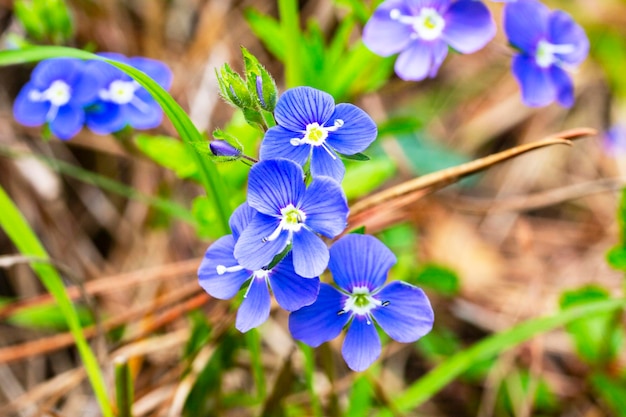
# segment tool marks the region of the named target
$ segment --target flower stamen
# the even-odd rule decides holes
[[[544,40],[538,42],[535,56],[536,64],[542,68],[547,68],[553,65],[561,65],[562,61],[556,54],[565,55],[575,52],[575,46],[570,44],[552,44]]]
[[[244,269],[244,267],[240,265],[233,266],[229,267],[227,267],[224,265],[217,265],[216,267],[216,271],[218,275],[223,275],[224,273],[231,272],[237,272]]]

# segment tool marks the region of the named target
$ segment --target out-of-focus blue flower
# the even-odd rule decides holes
[[[309,87],[296,87],[285,92],[279,99],[275,109],[275,115],[278,125],[268,130],[261,145],[260,152],[260,160],[280,158],[287,158],[303,166],[310,157],[311,165],[311,173],[314,177],[322,175],[331,177],[338,181],[343,179],[345,168],[337,153],[351,155],[364,151],[377,137],[377,127],[371,118],[361,109],[351,104],[342,103],[335,106],[333,97],[328,93]]]
[[[573,84],[567,72],[582,62],[588,54],[589,42],[583,29],[564,11],[551,11],[537,0],[519,0],[505,5],[504,18],[504,28],[511,44],[519,49],[520,53],[513,58],[513,72],[521,87],[523,102],[529,106],[544,106],[556,100],[563,106],[568,107],[574,103]]]
[[[239,264],[250,270],[257,270],[269,265],[273,258],[292,244],[293,263],[296,274],[309,278],[319,276],[327,267],[329,256],[328,248],[318,234],[331,238],[336,236],[344,230],[347,222],[348,208],[345,195],[338,182],[328,177],[315,177],[307,189],[304,180],[304,172],[300,166],[288,159],[262,160],[250,169],[248,188],[248,204],[258,212],[241,234],[236,242],[234,254]]]
[[[99,75],[103,82],[97,93],[97,100],[87,109],[86,118],[86,124],[93,131],[100,134],[107,134],[119,131],[128,125],[136,129],[149,129],[158,126],[161,122],[163,114],[159,105],[149,93],[138,83],[125,73],[110,64],[100,61],[90,61],[88,69]],[[144,72],[165,89],[170,89],[173,74],[164,63],[150,58],[138,57],[127,58],[120,54],[108,53],[102,53],[101,56],[129,65]]]
[[[325,283],[321,283],[317,301],[290,314],[289,321],[289,328],[294,338],[315,347],[338,336],[347,324],[348,328],[342,349],[342,354],[347,364],[352,370],[359,371],[365,370],[379,357],[381,350],[381,343],[374,323],[378,325],[394,340],[405,343],[414,342],[430,331],[434,320],[434,313],[427,297],[421,289],[400,281],[396,281],[384,286],[388,271],[396,263],[396,258],[386,246],[372,236],[352,234],[342,237],[331,247],[329,268],[339,289]]]
[[[27,126],[39,126],[48,123],[52,133],[60,139],[67,140],[79,132],[85,120],[84,106],[96,98],[99,81],[93,74],[85,70],[85,63],[79,59],[61,58],[55,58],[41,61],[33,71],[30,80],[22,89],[15,100],[13,109],[15,119],[20,123]]]
[[[615,156],[620,155],[626,155],[626,125],[622,124],[615,124],[608,129],[605,133],[604,138],[604,149],[610,154]]]
[[[319,288],[319,278],[303,278],[295,273],[291,254],[287,255],[284,259],[271,269],[248,270],[239,264],[233,255],[235,244],[242,231],[257,213],[244,202],[231,216],[230,223],[233,234],[222,237],[212,244],[208,249],[198,270],[199,283],[204,290],[213,297],[221,299],[229,299],[236,295],[242,286],[247,282],[247,287],[244,299],[238,311],[236,321],[236,328],[243,333],[258,326],[267,320],[270,310],[270,288],[273,293],[279,305],[287,311],[293,311],[311,303],[316,299]]]
[[[365,26],[363,32],[363,43],[377,55],[386,56],[400,53],[395,64],[395,73],[404,80],[418,81],[430,77],[434,77],[447,54],[449,46],[462,53],[473,53],[484,47],[496,34],[496,26],[487,7],[479,1],[471,0],[387,0],[380,5]]]

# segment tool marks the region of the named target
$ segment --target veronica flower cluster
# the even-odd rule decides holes
[[[448,52],[449,47],[463,54],[473,53],[481,49],[492,40],[496,32],[496,27],[488,8],[479,0],[386,0],[376,10],[365,26],[363,32],[363,42],[373,52],[384,57],[399,53],[395,66],[395,73],[404,80],[419,81],[436,75]],[[584,30],[564,11],[551,11],[538,0],[512,0],[506,2],[504,10],[504,28],[509,41],[518,51],[513,58],[512,71],[521,89],[523,102],[529,106],[543,106],[556,101],[567,108],[574,103],[573,85],[569,73],[586,58],[590,46]]]
[[[369,235],[349,234],[340,238],[328,248],[327,241],[345,232],[349,210],[341,182],[345,171],[341,156],[362,153],[377,137],[377,126],[363,110],[351,104],[336,104],[330,94],[308,87],[298,87],[286,91],[278,100],[273,113],[277,124],[266,131],[260,149],[260,161],[250,169],[246,202],[235,210],[230,220],[232,234],[219,239],[208,248],[198,271],[200,285],[212,296],[222,299],[232,298],[243,288],[243,300],[237,313],[236,328],[243,332],[260,325],[269,318],[272,293],[280,307],[290,312],[289,328],[294,338],[314,347],[331,340],[347,329],[342,352],[348,366],[355,371],[365,370],[380,356],[381,347],[377,326],[395,340],[412,343],[430,331],[434,317],[429,301],[422,290],[412,285],[398,281],[385,285],[388,271],[396,262],[395,256],[382,242]],[[214,141],[211,148],[217,155],[235,157],[242,152],[223,141]],[[321,282],[320,276],[329,269],[335,284]]]
[[[162,111],[159,105],[146,90],[122,71],[103,61],[86,61],[70,58],[55,58],[41,61],[32,72],[30,81],[22,88],[14,103],[14,117],[20,123],[26,126],[38,126],[47,125],[53,134],[64,141],[76,135],[84,125],[98,134],[108,134],[116,132],[128,126],[138,129],[148,129],[158,126],[162,119]],[[142,57],[127,58],[119,54],[100,54],[104,57],[127,64],[144,72],[166,89],[171,86],[172,74],[168,67],[160,61]]]

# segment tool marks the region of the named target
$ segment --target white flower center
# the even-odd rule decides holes
[[[46,120],[49,121],[53,120],[57,115],[59,107],[67,104],[71,98],[71,87],[63,81],[59,80],[54,80],[46,90],[41,91],[35,90],[31,90],[28,95],[28,100],[36,102],[50,102],[51,106],[46,116]]]
[[[340,119],[335,119],[333,126],[326,127],[321,126],[316,122],[311,123],[306,126],[306,130],[302,132],[304,136],[301,138],[294,138],[290,139],[290,144],[293,146],[298,146],[306,144],[313,146],[320,146],[334,159],[336,159],[336,155],[331,150],[325,142],[329,132],[333,132],[336,131],[344,125],[344,121]]]
[[[411,26],[414,32],[413,37],[429,41],[434,40],[439,38],[445,27],[446,23],[443,17],[438,13],[436,9],[428,7],[423,7],[417,16],[403,15],[402,14],[399,9],[392,9],[390,12],[390,18],[404,24]]]
[[[134,81],[115,80],[109,84],[108,88],[99,91],[99,97],[103,100],[110,101],[120,105],[130,103],[135,97],[135,91],[140,88],[140,85]]]
[[[569,54],[575,51],[574,45],[568,44],[552,44],[542,39],[537,45],[535,58],[537,65],[543,68],[547,68],[553,65],[561,65],[562,63],[561,59],[556,54]]]
[[[354,287],[352,291],[345,303],[342,312],[346,314],[350,312],[354,314],[367,317],[367,323],[370,324],[370,311],[384,304],[381,301],[374,298],[367,287]]]
[[[277,228],[273,231],[271,235],[263,239],[265,241],[272,241],[276,239],[284,229],[290,232],[299,232],[304,224],[307,216],[303,211],[297,208],[290,203],[285,207],[281,209],[280,222]]]

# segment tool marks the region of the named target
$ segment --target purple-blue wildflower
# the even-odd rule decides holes
[[[30,80],[22,89],[15,100],[13,110],[15,119],[20,123],[27,126],[41,126],[47,122],[52,133],[59,138],[65,140],[69,139],[79,132],[85,120],[85,113],[82,107],[91,102],[96,98],[99,81],[92,73],[85,71],[85,63],[79,59],[61,58],[52,58],[39,63],[33,71]]]
[[[250,169],[248,188],[248,204],[258,212],[243,231],[236,244],[234,254],[239,264],[250,270],[257,270],[267,266],[277,254],[282,253],[291,243],[294,268],[297,274],[307,278],[318,276],[326,269],[329,257],[328,248],[324,242],[317,234],[332,238],[336,236],[344,230],[347,222],[348,208],[346,198],[338,182],[328,177],[315,177],[307,189],[304,180],[304,172],[300,166],[288,159],[262,160]]]
[[[341,238],[331,247],[329,268],[339,289],[324,283],[320,284],[319,294],[315,302],[290,314],[289,321],[289,328],[294,338],[315,347],[338,336],[344,327],[348,327],[342,350],[342,354],[347,364],[352,370],[359,371],[365,370],[379,357],[381,350],[381,343],[374,323],[378,325],[394,340],[405,343],[414,342],[430,331],[434,320],[434,314],[428,298],[421,289],[401,281],[395,281],[384,286],[388,271],[396,263],[396,258],[388,248],[373,236],[352,234]]]
[[[163,114],[159,105],[145,88],[119,69],[103,61],[90,61],[89,66],[90,71],[97,73],[102,80],[103,84],[97,92],[97,99],[87,110],[86,124],[93,131],[100,134],[107,134],[119,131],[128,125],[136,129],[149,129],[158,126],[161,122]],[[101,53],[103,57],[127,64],[144,72],[165,89],[169,89],[172,81],[172,74],[170,70],[164,63],[150,58],[138,57],[127,58],[121,54],[109,53]]]
[[[404,80],[417,81],[430,77],[434,77],[448,52],[448,46],[462,53],[467,54],[475,52],[482,48],[495,36],[496,26],[487,7],[479,1],[469,0],[387,0],[379,6],[365,26],[363,32],[363,43],[377,55],[386,56],[400,53],[395,64],[395,73]]]
[[[544,106],[556,100],[563,106],[569,107],[574,103],[573,84],[568,72],[583,61],[588,54],[589,42],[583,29],[564,11],[551,11],[537,0],[519,0],[505,5],[504,18],[504,29],[511,44],[521,51],[513,59],[513,72],[521,88],[523,102],[529,106]]]
[[[289,254],[271,269],[250,270],[243,267],[239,264],[233,255],[235,244],[241,233],[257,212],[244,203],[234,211],[230,220],[230,224],[233,234],[221,237],[208,248],[198,271],[199,282],[202,288],[213,297],[221,299],[229,299],[236,295],[242,286],[247,282],[247,286],[243,301],[238,311],[236,321],[236,328],[243,333],[258,326],[267,320],[270,310],[270,288],[273,293],[279,305],[287,311],[293,311],[312,303],[316,299],[319,288],[319,278],[303,278],[294,272],[291,254]]]
[[[310,157],[312,176],[329,176],[340,182],[343,178],[346,169],[337,153],[351,155],[364,151],[377,137],[377,127],[371,118],[361,109],[351,104],[342,103],[335,106],[333,97],[328,93],[309,87],[297,87],[286,91],[280,96],[275,109],[275,116],[278,126],[273,127],[267,131],[260,148],[260,160],[280,158],[289,159],[303,166]]]

